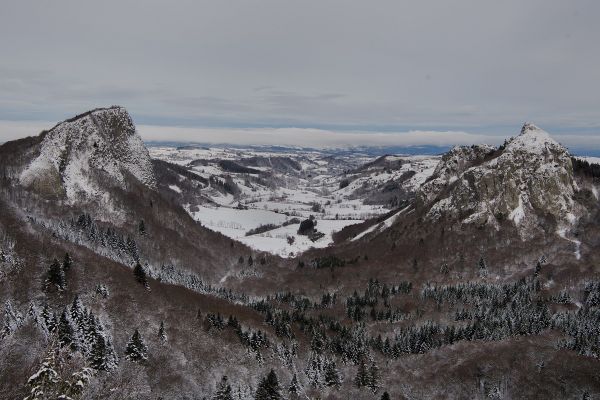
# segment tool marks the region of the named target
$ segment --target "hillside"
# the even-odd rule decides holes
[[[33,137],[0,145],[0,300],[5,307],[0,345],[0,399],[56,399],[60,394],[82,399],[216,399],[309,398],[402,399],[473,398],[594,398],[600,396],[598,337],[600,318],[600,212],[595,165],[579,161],[545,132],[530,124],[499,148],[483,145],[456,147],[441,156],[369,155],[305,150],[278,152],[189,146],[145,148],[128,112],[119,106],[83,113]]]

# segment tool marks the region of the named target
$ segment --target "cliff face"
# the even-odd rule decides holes
[[[91,111],[60,123],[48,131],[43,133],[43,138],[39,146],[39,153],[25,168],[20,176],[20,183],[24,186],[31,188],[44,195],[64,196],[70,201],[98,198],[103,195],[105,184],[121,186],[125,185],[125,175],[129,174],[147,186],[152,187],[156,184],[149,155],[127,111],[119,106]]]
[[[443,157],[431,179],[420,188],[417,198],[419,206],[428,208],[426,216],[434,221],[444,216],[459,220],[464,223],[487,224],[496,226],[503,220],[511,220],[517,227],[522,237],[527,237],[536,230],[548,228],[548,221],[558,229],[574,223],[580,213],[580,208],[573,199],[576,189],[570,156],[567,149],[551,138],[546,132],[531,124],[524,124],[520,134],[498,149],[488,146],[456,147]]]

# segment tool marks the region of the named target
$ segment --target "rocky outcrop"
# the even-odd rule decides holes
[[[417,197],[417,206],[426,208],[426,218],[435,220],[446,216],[464,223],[487,224],[497,226],[504,220],[511,220],[517,227],[523,238],[540,229],[545,229],[552,225],[554,229],[573,224],[580,212],[580,208],[573,199],[576,188],[573,178],[573,169],[568,151],[545,132],[532,124],[525,124],[517,137],[511,139],[498,149],[488,146],[456,147],[443,157],[429,181],[420,188]]]
[[[70,201],[99,198],[105,194],[103,188],[107,185],[124,186],[128,174],[151,188],[156,185],[150,157],[127,111],[121,107],[109,107],[90,111],[60,123],[48,131],[42,132],[43,138],[39,146],[39,155],[33,159],[20,175],[20,183],[24,186],[31,188],[43,195],[53,195],[66,198]]]

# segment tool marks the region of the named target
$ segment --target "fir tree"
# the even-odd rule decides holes
[[[292,379],[288,388],[288,393],[290,394],[290,398],[295,399],[296,397],[297,399],[300,394],[300,390],[301,390],[298,379],[296,374],[294,372]]]
[[[367,366],[363,359],[361,359],[359,363],[358,368],[357,374],[354,381],[356,386],[360,388],[364,387],[369,385],[370,381],[369,371]]]
[[[66,308],[62,313],[58,323],[57,329],[58,339],[60,346],[63,347],[70,346],[73,350],[77,350],[77,344],[75,338],[75,333],[68,316]]]
[[[144,221],[142,220],[141,220],[138,226],[138,228],[140,235],[144,235],[146,234],[146,230]]]
[[[137,282],[145,286],[146,287],[148,287],[147,276],[145,271],[141,264],[137,262],[134,268],[134,275]]]
[[[46,281],[47,285],[51,285],[56,287],[60,292],[66,288],[66,282],[63,268],[57,259],[54,259],[49,268],[47,275]]]
[[[136,362],[141,362],[147,360],[147,347],[144,342],[142,337],[137,328],[129,341],[126,346],[125,355],[128,360]]]
[[[217,384],[216,391],[213,397],[213,400],[233,400],[232,389],[230,384],[229,384],[227,376],[223,376],[220,382]]]
[[[27,381],[27,385],[30,389],[29,395],[24,400],[67,399],[76,399],[81,398],[86,385],[91,379],[93,372],[90,368],[85,367],[71,374],[69,380],[60,375],[64,372],[64,360],[62,359],[64,355],[53,341],[51,346],[48,350],[47,355],[40,367]]]
[[[162,320],[158,331],[158,338],[161,343],[163,343],[163,344],[167,342],[167,337],[164,326],[164,322]]]
[[[91,351],[90,359],[90,363],[91,367],[97,370],[101,370],[105,371],[109,369],[109,365],[107,355],[107,348],[105,339],[102,335],[98,335],[94,344]]]
[[[67,273],[70,269],[72,266],[73,261],[68,252],[64,255],[62,266],[64,273]]]
[[[80,325],[84,315],[84,307],[80,300],[78,295],[76,295],[71,306],[70,313],[72,320]]]
[[[534,275],[535,276],[537,277],[541,271],[542,265],[543,264],[539,261],[538,261],[535,268]]]
[[[30,395],[25,398],[25,400],[39,400],[48,398],[52,398],[48,396],[58,395],[63,394],[57,391],[59,384],[59,376],[55,368],[56,368],[54,358],[49,356],[50,357],[45,358],[40,367],[27,381],[27,385],[30,389]]]
[[[339,388],[341,384],[341,380],[339,372],[336,365],[335,361],[329,359],[325,364],[324,372],[325,376],[324,375],[325,382],[327,386]]]
[[[375,362],[376,361],[371,361],[371,363],[369,367],[368,374],[368,384],[369,388],[375,393],[378,390],[379,386],[380,374],[379,369]]]
[[[390,400],[390,397],[387,391],[385,392],[384,392],[381,398],[381,400]]]
[[[283,398],[280,392],[280,388],[279,384],[278,379],[273,369],[272,368],[268,375],[260,381],[256,391],[255,400],[282,400]]]
[[[480,259],[477,264],[480,271],[482,270],[486,270],[487,269],[487,265],[485,260],[483,256],[481,256]]]

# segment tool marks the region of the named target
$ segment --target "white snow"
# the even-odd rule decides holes
[[[169,185],[168,188],[180,194],[182,193],[181,187],[180,189],[177,185]]]
[[[518,205],[509,215],[509,219],[513,220],[516,225],[519,225],[522,220],[525,216],[525,212],[523,206],[523,195],[522,193],[519,197],[519,200]]]
[[[581,241],[580,241],[576,239],[572,239],[567,237],[567,230],[566,228],[562,228],[557,231],[558,235],[564,239],[569,241],[571,242],[575,245],[574,254],[576,259],[579,260],[581,259],[581,248],[580,250],[581,245]]]
[[[264,233],[246,236],[247,231],[265,224],[281,225],[290,218],[282,214],[267,210],[253,209],[243,210],[226,207],[216,207],[200,206],[199,211],[189,212],[194,218],[208,228],[240,241],[257,250],[270,252],[285,257],[302,252],[312,247],[326,247],[332,243],[332,234],[346,226],[361,222],[360,220],[317,220],[317,230],[326,235],[322,238],[313,243],[308,237],[297,234],[299,223],[280,227]],[[294,243],[288,243],[288,237],[294,237]]]
[[[440,156],[416,156],[394,155],[385,157],[387,162],[398,162],[393,168],[372,167],[358,168],[378,158],[357,154],[335,154],[314,150],[288,149],[276,152],[258,148],[238,149],[213,147],[207,148],[189,148],[151,147],[150,152],[153,157],[188,167],[190,171],[205,178],[215,178],[222,181],[229,176],[241,191],[234,196],[209,185],[198,189],[211,203],[189,205],[187,209],[193,217],[207,227],[243,242],[256,249],[267,251],[284,256],[301,252],[313,247],[325,247],[332,243],[332,234],[351,224],[356,224],[389,212],[391,208],[377,204],[366,204],[370,199],[373,188],[396,182],[409,192],[414,192],[434,171],[439,161]],[[246,236],[246,232],[263,224],[279,225],[292,218],[305,219],[314,216],[317,221],[317,230],[326,236],[314,242],[305,236],[297,235],[298,223],[259,234]],[[259,175],[237,174],[222,170],[220,160],[232,160],[244,165],[244,160],[251,157],[262,160],[258,167],[250,162],[247,166],[262,171]],[[277,170],[272,161],[276,157],[285,157],[301,166],[301,170]],[[347,178],[351,183],[340,190],[340,182]],[[388,219],[380,228],[386,229],[394,219]],[[413,172],[412,176],[407,179],[402,176]],[[293,238],[293,244],[288,244],[288,237]],[[240,211],[238,204],[248,208]]]
[[[549,134],[533,124],[528,123],[523,126],[520,136],[519,135],[510,142],[506,148],[507,151],[515,151],[519,150],[534,154],[542,154],[548,146],[560,146],[560,144],[551,138]]]
[[[118,107],[96,110],[73,120],[60,123],[48,131],[41,144],[39,154],[22,173],[20,179],[23,185],[42,185],[62,182],[67,198],[72,201],[81,196],[95,198],[102,196],[103,192],[94,176],[98,172],[110,176],[119,186],[124,184],[124,172],[130,173],[141,182],[151,187],[155,186],[152,163],[148,152],[135,128],[129,115],[125,109]]]

